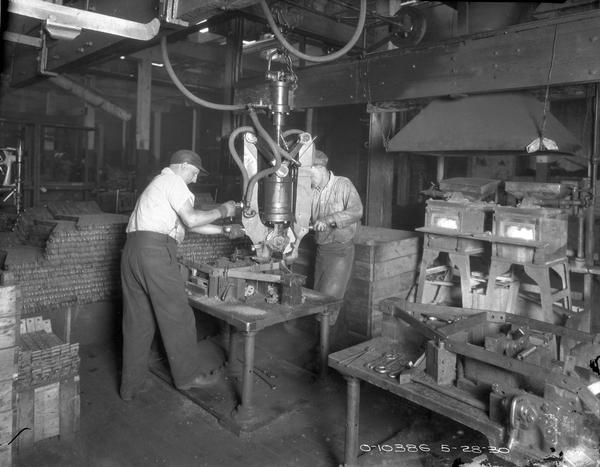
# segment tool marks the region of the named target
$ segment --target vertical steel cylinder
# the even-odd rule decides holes
[[[293,187],[292,178],[290,174],[284,177],[280,177],[273,173],[261,180],[260,187],[263,201],[262,206],[261,218],[265,224],[293,222],[293,208],[292,204],[293,198]]]

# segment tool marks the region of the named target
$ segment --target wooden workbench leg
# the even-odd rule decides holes
[[[329,337],[330,325],[329,321],[330,319],[330,311],[331,310],[327,309],[320,314],[320,353],[319,374],[319,378],[322,380],[326,379],[328,370],[329,341]]]
[[[244,359],[242,379],[242,388],[241,401],[236,410],[236,417],[242,419],[247,419],[252,417],[252,403],[254,380],[255,339],[256,331],[246,331],[241,333],[244,339]]]
[[[347,383],[347,397],[346,420],[346,431],[345,442],[344,467],[353,467],[357,465],[358,452],[359,442],[358,438],[359,430],[359,417],[360,395],[360,379],[350,376],[345,376]]]
[[[234,326],[228,325],[228,343],[227,341],[228,349],[228,365],[230,374],[234,374],[234,369],[239,368],[237,358],[237,349],[236,345],[237,339],[236,330]]]

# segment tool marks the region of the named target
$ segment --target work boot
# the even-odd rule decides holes
[[[201,374],[197,376],[189,383],[185,385],[179,386],[178,385],[178,389],[183,390],[189,390],[195,388],[205,388],[213,386],[220,382],[224,373],[223,369],[221,368],[207,374]]]

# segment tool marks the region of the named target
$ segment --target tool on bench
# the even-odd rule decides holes
[[[425,359],[425,352],[414,362],[410,361],[401,367],[392,370],[387,373],[387,376],[393,379],[397,378],[404,372],[412,369],[413,370],[417,368],[422,364]]]
[[[374,370],[377,366],[382,365],[399,357],[399,354],[391,352],[387,352],[385,353],[384,353],[379,357],[371,361],[366,363],[364,366],[369,369]]]
[[[408,362],[405,356],[401,356],[396,357],[396,358],[375,367],[374,371],[381,374],[388,374],[388,373],[406,368]]]
[[[370,346],[368,346],[362,350],[345,358],[345,359],[339,361],[339,364],[342,365],[347,366],[362,356],[374,350],[374,348]]]

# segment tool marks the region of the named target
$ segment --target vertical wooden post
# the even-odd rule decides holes
[[[445,156],[437,156],[436,180],[438,183],[442,181],[445,177]]]
[[[367,226],[391,227],[393,192],[394,156],[387,153],[383,142],[393,135],[395,123],[395,114],[391,112],[372,112],[370,117],[367,187],[366,220]]]
[[[224,104],[233,104],[235,86],[241,76],[242,62],[242,58],[243,18],[235,18],[230,23],[231,29],[227,39],[225,62],[224,85]],[[221,130],[222,152],[228,152],[227,145],[229,136],[234,128],[235,116],[232,112],[223,112]],[[217,161],[217,167],[218,173],[222,173],[222,170]],[[222,156],[219,160],[225,160]]]
[[[196,151],[197,128],[198,122],[198,111],[196,107],[194,107],[192,111],[192,136],[191,147],[192,151]]]
[[[162,118],[162,111],[158,110],[153,112],[153,123],[152,146],[153,156],[156,163],[156,167],[160,167],[161,157],[161,140]]]
[[[99,185],[101,181],[100,176],[104,169],[104,140],[105,130],[103,124],[98,124],[96,133],[95,131],[96,141],[96,185]]]
[[[33,181],[32,192],[32,198],[33,206],[38,206],[40,203],[40,197],[41,165],[41,161],[42,153],[41,149],[42,145],[42,126],[40,123],[36,123],[34,127],[33,161],[32,176]]]
[[[141,189],[145,186],[149,174],[150,155],[151,100],[151,82],[152,78],[151,61],[145,58],[138,62],[137,85],[136,140],[136,188]]]
[[[305,123],[305,131],[312,135],[313,131],[314,112],[314,108],[308,108],[307,110],[306,108]]]

